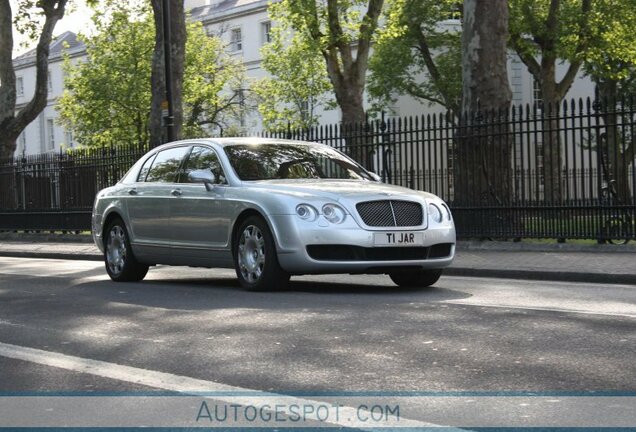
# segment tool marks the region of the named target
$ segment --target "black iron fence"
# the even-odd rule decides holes
[[[302,130],[291,130],[260,134],[265,136],[319,141],[344,151],[380,175],[383,181],[433,193],[443,198],[452,206],[460,237],[525,238],[630,239],[635,237],[636,172],[634,166],[636,131],[636,113],[633,101],[602,103],[589,100],[573,100],[556,107],[516,107],[505,113],[485,113],[467,118],[458,118],[451,113],[401,118],[384,118],[351,126],[331,125]],[[0,163],[0,229],[39,229],[84,230],[90,228],[90,211],[96,191],[116,182],[146,149],[128,144],[106,148],[74,150],[70,152],[21,157]]]

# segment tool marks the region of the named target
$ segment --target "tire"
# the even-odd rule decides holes
[[[442,275],[442,269],[434,269],[432,270],[419,270],[401,271],[389,273],[389,275],[393,282],[397,285],[404,288],[423,288],[428,287],[436,283]]]
[[[104,244],[104,258],[106,270],[110,278],[116,282],[136,282],[142,280],[148,272],[149,266],[138,262],[134,256],[131,248],[128,234],[125,225],[121,219],[117,218],[112,221],[107,227],[105,231]]]
[[[628,243],[629,239],[627,238],[630,227],[628,222],[620,218],[616,217],[612,217],[606,221],[605,226],[605,236],[608,243],[618,245],[623,245]]]
[[[284,289],[288,283],[291,276],[280,267],[277,256],[275,243],[271,231],[263,218],[256,216],[250,216],[240,224],[236,237],[233,242],[233,255],[236,273],[242,287],[250,291],[270,291]]]

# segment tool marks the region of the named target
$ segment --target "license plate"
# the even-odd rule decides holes
[[[374,233],[374,246],[419,246],[424,244],[424,232],[384,232],[382,233]]]

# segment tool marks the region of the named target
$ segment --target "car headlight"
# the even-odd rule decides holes
[[[434,221],[438,223],[442,222],[442,213],[440,209],[437,205],[431,203],[431,204],[428,205],[428,210],[430,218]]]
[[[449,220],[450,222],[452,218],[451,213],[449,208],[446,204],[442,204],[443,209],[444,208],[448,222]]]
[[[322,207],[322,212],[324,216],[330,223],[337,224],[341,223],[345,220],[346,214],[344,210],[339,206],[335,204],[327,204]]]
[[[318,213],[316,209],[312,206],[307,204],[301,204],[296,207],[296,212],[297,216],[304,220],[309,221],[314,221],[317,217]]]

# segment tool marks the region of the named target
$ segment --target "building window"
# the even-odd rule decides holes
[[[16,82],[16,90],[17,96],[24,96],[24,84],[23,77],[17,77]]]
[[[19,136],[18,140],[18,144],[16,152],[17,154],[21,154],[25,151],[26,145],[26,136],[24,130]]]
[[[69,148],[73,147],[73,135],[72,131],[68,130],[65,132],[66,144]]]
[[[47,119],[46,123],[47,125],[47,149],[50,150],[54,150],[55,148],[55,137],[54,120],[52,119]]]
[[[261,23],[262,41],[263,45],[271,42],[271,23],[272,22],[269,21]]]
[[[240,28],[236,28],[231,30],[231,49],[235,52],[242,51],[242,33]]]
[[[533,79],[533,99],[535,106],[539,109],[543,109],[543,102],[542,95],[541,86],[539,81],[535,79],[534,81]]]
[[[48,91],[49,93],[52,92],[53,88],[52,83],[52,77],[51,72],[52,71],[48,70]]]
[[[300,102],[300,111],[301,117],[305,119],[309,119],[310,105],[309,100],[306,99]]]
[[[244,128],[246,123],[245,118],[245,106],[246,102],[245,95],[245,89],[240,88],[234,91],[237,97],[239,104],[239,118],[240,126]]]

